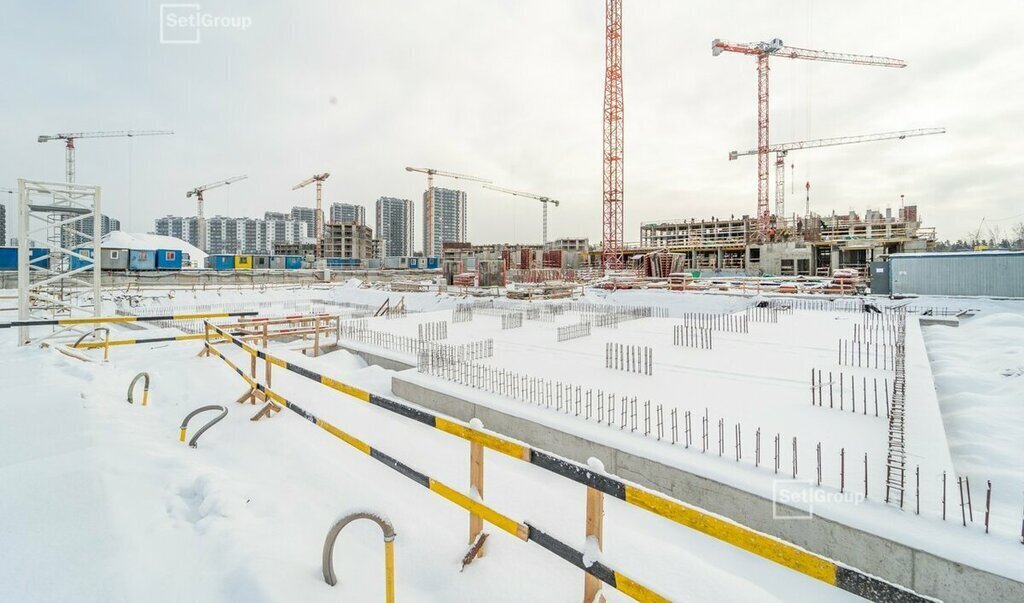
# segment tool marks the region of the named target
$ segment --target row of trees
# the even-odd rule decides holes
[[[937,242],[932,250],[939,251],[955,251],[972,250],[978,247],[985,247],[993,249],[1024,250],[1024,222],[1018,222],[1005,233],[999,225],[988,227],[985,232],[978,231],[956,241],[949,240]]]

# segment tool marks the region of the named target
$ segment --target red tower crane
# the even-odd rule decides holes
[[[777,38],[767,42],[747,43],[734,43],[716,38],[712,43],[712,50],[714,57],[724,52],[731,52],[755,56],[757,60],[758,88],[758,202],[757,210],[758,234],[762,240],[766,239],[770,228],[771,215],[769,207],[768,177],[769,169],[769,88],[768,84],[769,66],[768,61],[770,57],[824,61],[829,62],[897,68],[907,67],[905,62],[894,58],[820,51],[785,46],[781,39]]]
[[[604,93],[603,126],[603,207],[602,265],[606,268],[615,268],[622,265],[623,230],[623,140],[624,118],[622,72],[622,0],[606,0],[605,88]]]

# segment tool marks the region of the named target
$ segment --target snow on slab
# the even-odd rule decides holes
[[[583,582],[580,571],[535,545],[522,542],[489,525],[488,554],[459,573],[460,561],[467,547],[468,519],[463,511],[286,410],[257,424],[247,420],[257,407],[231,403],[245,385],[219,358],[196,358],[197,343],[116,355],[110,364],[84,364],[47,350],[0,345],[4,366],[11,369],[0,441],[0,482],[7,486],[0,500],[0,600],[163,600],[180,596],[192,601],[379,600],[383,593],[382,541],[379,529],[370,522],[354,522],[338,540],[334,560],[339,586],[327,587],[320,574],[320,554],[326,532],[344,509],[359,508],[386,514],[394,523],[397,598],[418,601],[500,600],[565,601],[579,598]],[[609,501],[603,559],[628,575],[674,599],[853,601],[852,595],[616,501]],[[462,491],[469,491],[467,443],[280,370],[273,382],[307,409]],[[582,550],[584,546],[584,487],[502,455],[487,453],[487,503],[515,518],[529,520]],[[177,441],[178,423],[189,410],[206,403],[227,404],[231,413],[202,437],[195,450]],[[127,405],[123,392],[132,375],[145,368],[153,375],[149,407]],[[370,369],[343,355],[335,377],[354,380]],[[223,347],[237,362],[243,359],[232,345]],[[606,587],[609,602],[627,599]],[[207,415],[198,415],[189,431],[193,434]],[[36,386],[45,374],[48,388]]]
[[[923,329],[953,462],[959,474],[970,476],[972,489],[976,498],[981,498],[988,478],[993,482],[993,525],[1010,530],[1019,529],[1021,504],[1024,491],[1024,348],[1024,312],[1008,312],[1005,306],[993,313],[962,320],[959,328],[929,327]],[[1018,307],[1024,309],[1024,302],[1017,302]]]

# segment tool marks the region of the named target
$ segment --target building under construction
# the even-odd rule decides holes
[[[795,276],[831,276],[835,269],[854,269],[865,275],[870,262],[893,253],[925,251],[934,243],[935,229],[922,226],[916,206],[905,206],[893,217],[891,209],[884,212],[869,210],[862,216],[854,212],[824,216],[815,214],[789,219],[780,219],[774,216],[766,240],[760,241],[757,218],[745,215],[739,218],[648,222],[641,225],[641,243],[627,252],[627,257],[648,276],[665,277],[674,272],[689,271],[721,272],[737,274]]]

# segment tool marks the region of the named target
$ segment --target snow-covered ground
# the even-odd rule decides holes
[[[0,600],[377,600],[383,592],[380,533],[374,525],[357,523],[345,531],[336,549],[337,588],[324,585],[318,563],[326,529],[347,509],[371,509],[390,516],[398,532],[395,567],[400,601],[563,601],[580,597],[581,573],[540,548],[491,529],[488,555],[459,574],[467,530],[466,513],[285,411],[268,421],[249,422],[254,407],[233,404],[245,384],[218,358],[196,358],[199,342],[166,343],[115,348],[107,365],[82,363],[47,349],[14,347],[14,333],[0,331],[4,421],[0,443]],[[771,489],[771,440],[762,441],[762,468],[752,467],[753,440],[744,444],[744,464],[731,460],[734,422],[742,421],[744,440],[760,425],[764,434],[799,435],[801,474],[814,467],[813,441],[847,447],[849,456],[884,454],[885,419],[810,406],[809,368],[835,362],[834,340],[849,333],[842,314],[798,312],[774,325],[754,323],[748,335],[716,334],[714,351],[671,346],[671,318],[634,321],[562,344],[555,343],[553,322],[502,333],[498,317],[477,316],[472,323],[449,325],[452,342],[496,336],[496,356],[486,362],[582,385],[616,383],[644,393],[631,394],[695,413],[710,408],[712,426],[707,454],[453,384],[467,397],[654,458],[764,495]],[[911,397],[935,376],[926,419],[908,443],[922,469],[922,489],[936,492],[940,465],[971,476],[976,522],[961,529],[953,501],[945,524],[938,519],[938,501],[931,494],[919,517],[875,500],[882,487],[873,481],[868,502],[818,507],[814,511],[1022,581],[1024,552],[1017,539],[1024,486],[1022,410],[1024,303],[931,298],[914,303],[981,310],[959,328],[911,326],[907,333],[919,348],[907,350]],[[838,600],[851,598],[842,592],[611,499],[607,501],[605,563],[668,596],[683,600]],[[287,373],[274,373],[274,384],[303,407],[445,483],[468,492],[467,444]],[[349,285],[155,292],[140,304],[148,309],[252,303],[273,314],[319,298],[370,306],[404,297],[413,314],[402,320],[371,319],[371,328],[413,334],[416,324],[444,318],[460,299],[434,294],[393,294]],[[516,520],[527,520],[583,550],[583,487],[488,452],[486,501]],[[648,291],[587,292],[589,302],[667,307],[670,314],[737,311],[751,304],[751,298]],[[276,344],[274,351],[310,368],[380,393],[390,393],[391,371],[367,366],[344,350],[309,359]],[[604,369],[604,340],[656,346],[654,377]],[[188,410],[210,403],[229,405],[230,414],[191,449],[177,441],[177,426]],[[141,369],[154,375],[149,407],[127,405],[126,384]],[[984,480],[993,480],[993,534],[984,535],[979,526]],[[117,327],[111,338],[134,338],[176,332],[143,323]],[[717,417],[726,418],[726,459],[717,456]],[[838,459],[830,459],[823,476],[827,488]],[[230,346],[223,347],[238,364],[247,358]],[[790,448],[783,445],[782,469],[788,469]],[[857,485],[863,474],[859,466],[850,470]],[[408,378],[435,379],[412,371]],[[667,385],[675,377],[687,387]]]
[[[583,581],[579,571],[540,548],[491,528],[487,555],[459,573],[468,527],[465,512],[288,412],[256,423],[247,420],[257,408],[233,403],[245,384],[218,358],[197,358],[198,342],[117,350],[107,365],[82,363],[47,349],[15,348],[7,337],[0,345],[5,362],[4,437],[0,439],[0,542],[0,599],[14,601],[103,601],[182,600],[195,601],[377,601],[384,591],[380,531],[370,523],[355,523],[342,534],[334,556],[339,586],[324,585],[319,564],[323,539],[332,522],[350,509],[370,509],[387,515],[396,526],[396,598],[409,601],[565,601],[579,598]],[[611,499],[606,505],[604,561],[627,575],[677,600],[854,600],[852,595]],[[274,374],[275,385],[311,411],[449,485],[468,491],[467,443],[287,373]],[[526,464],[487,452],[486,501],[519,521],[529,521],[583,550],[584,488]],[[341,352],[313,360],[291,352],[290,358],[377,392],[389,392],[390,375]],[[203,436],[195,450],[177,441],[179,421],[193,408],[212,403],[228,405],[229,416]],[[142,369],[154,377],[148,407],[126,404],[126,385]],[[626,598],[605,588],[610,602]],[[224,346],[237,362],[243,359],[237,350]]]

